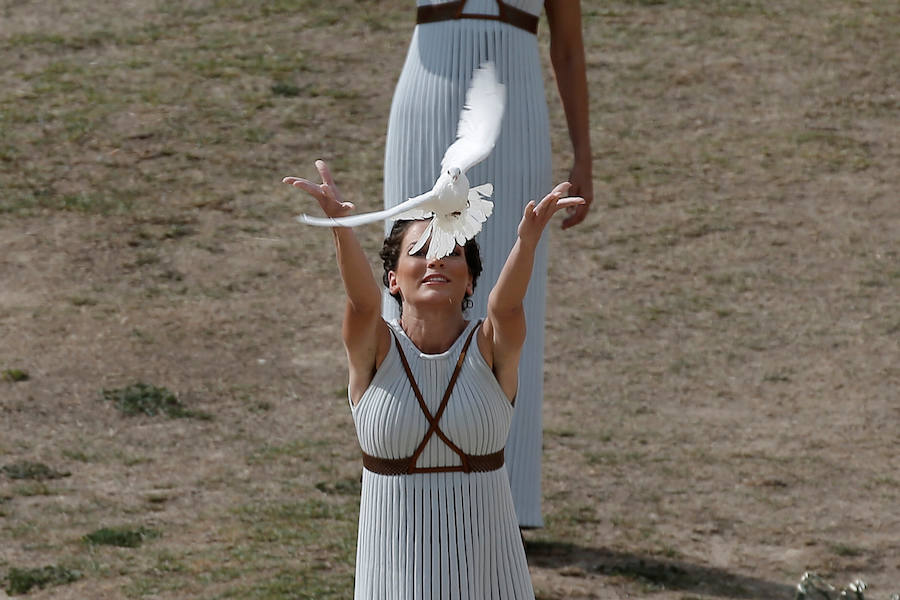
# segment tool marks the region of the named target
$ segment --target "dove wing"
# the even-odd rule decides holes
[[[430,241],[428,250],[426,253],[426,259],[438,259],[448,255],[455,249],[457,242],[454,231],[449,230],[444,223],[435,218],[431,224]],[[423,238],[426,236],[423,231]],[[420,242],[424,243],[420,237]]]
[[[432,196],[431,190],[388,209],[367,213],[334,218],[326,217],[315,217],[304,214],[297,217],[298,221],[307,225],[330,227],[352,227],[392,218],[407,212],[417,214],[423,212],[419,207],[428,202]]]
[[[469,216],[475,219],[478,223],[478,228],[474,233],[480,231],[482,223],[492,214],[493,208],[493,202],[487,199],[492,195],[493,189],[492,184],[488,183],[475,187],[469,189],[468,202],[469,206],[465,212]]]
[[[486,183],[474,187],[470,187],[468,196],[470,200],[475,199],[479,199],[482,195],[485,199],[491,197],[493,190],[493,185],[490,183]]]
[[[393,208],[403,208],[398,213],[392,216],[397,220],[414,220],[427,218],[433,214],[433,211],[427,206],[428,202],[435,196],[435,190],[433,189],[409,199],[403,203]]]
[[[434,225],[434,219],[428,225],[425,230],[420,236],[415,245],[410,249],[409,254],[412,255],[416,254],[424,245],[428,240],[432,232]]]
[[[457,138],[447,149],[442,159],[441,166],[442,171],[452,167],[457,167],[464,172],[487,157],[493,148],[499,135],[505,107],[505,86],[499,83],[493,63],[486,63],[474,72],[466,97],[465,105],[461,112],[457,133]]]

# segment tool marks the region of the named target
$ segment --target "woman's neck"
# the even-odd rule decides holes
[[[439,354],[449,349],[465,329],[467,323],[460,310],[438,314],[431,311],[424,313],[404,305],[400,321],[401,326],[406,334],[419,350],[427,354]]]

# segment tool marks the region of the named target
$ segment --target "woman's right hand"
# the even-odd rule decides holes
[[[326,216],[333,218],[345,216],[351,213],[355,207],[352,202],[344,202],[327,165],[323,160],[316,160],[315,165],[322,180],[322,184],[316,184],[306,179],[298,177],[284,177],[283,182],[305,191],[316,199]]]

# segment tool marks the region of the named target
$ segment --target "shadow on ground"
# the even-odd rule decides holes
[[[527,542],[527,554],[530,565],[548,568],[577,567],[589,573],[623,577],[664,589],[675,590],[722,597],[760,600],[789,600],[794,597],[795,590],[793,586],[738,574],[721,569],[677,561],[653,558],[602,548],[591,548],[566,543],[536,540]]]

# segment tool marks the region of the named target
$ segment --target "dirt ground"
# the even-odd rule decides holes
[[[32,598],[346,598],[351,597],[359,471],[358,449],[345,397],[346,376],[339,332],[342,295],[327,231],[304,229],[293,221],[306,199],[278,182],[286,174],[312,176],[315,158],[329,159],[347,195],[363,210],[380,206],[382,156],[388,107],[413,22],[410,2],[219,1],[50,3],[0,0],[0,260],[0,468],[41,462],[61,476],[16,478],[12,468],[0,471],[0,589],[14,570],[57,565],[79,574],[78,581],[29,591]],[[865,579],[870,600],[900,592],[900,41],[900,5],[893,0],[582,2],[591,95],[596,201],[587,222],[572,231],[552,230],[545,380],[544,529],[525,533],[536,593],[543,600],[603,598],[788,600],[802,573],[814,570],[836,585]],[[194,417],[125,416],[102,394],[140,381],[171,390]],[[547,66],[557,179],[565,178],[570,160],[564,120]],[[137,549],[91,544],[84,537],[105,526],[152,529]],[[380,244],[380,226],[359,232],[373,258]]]

